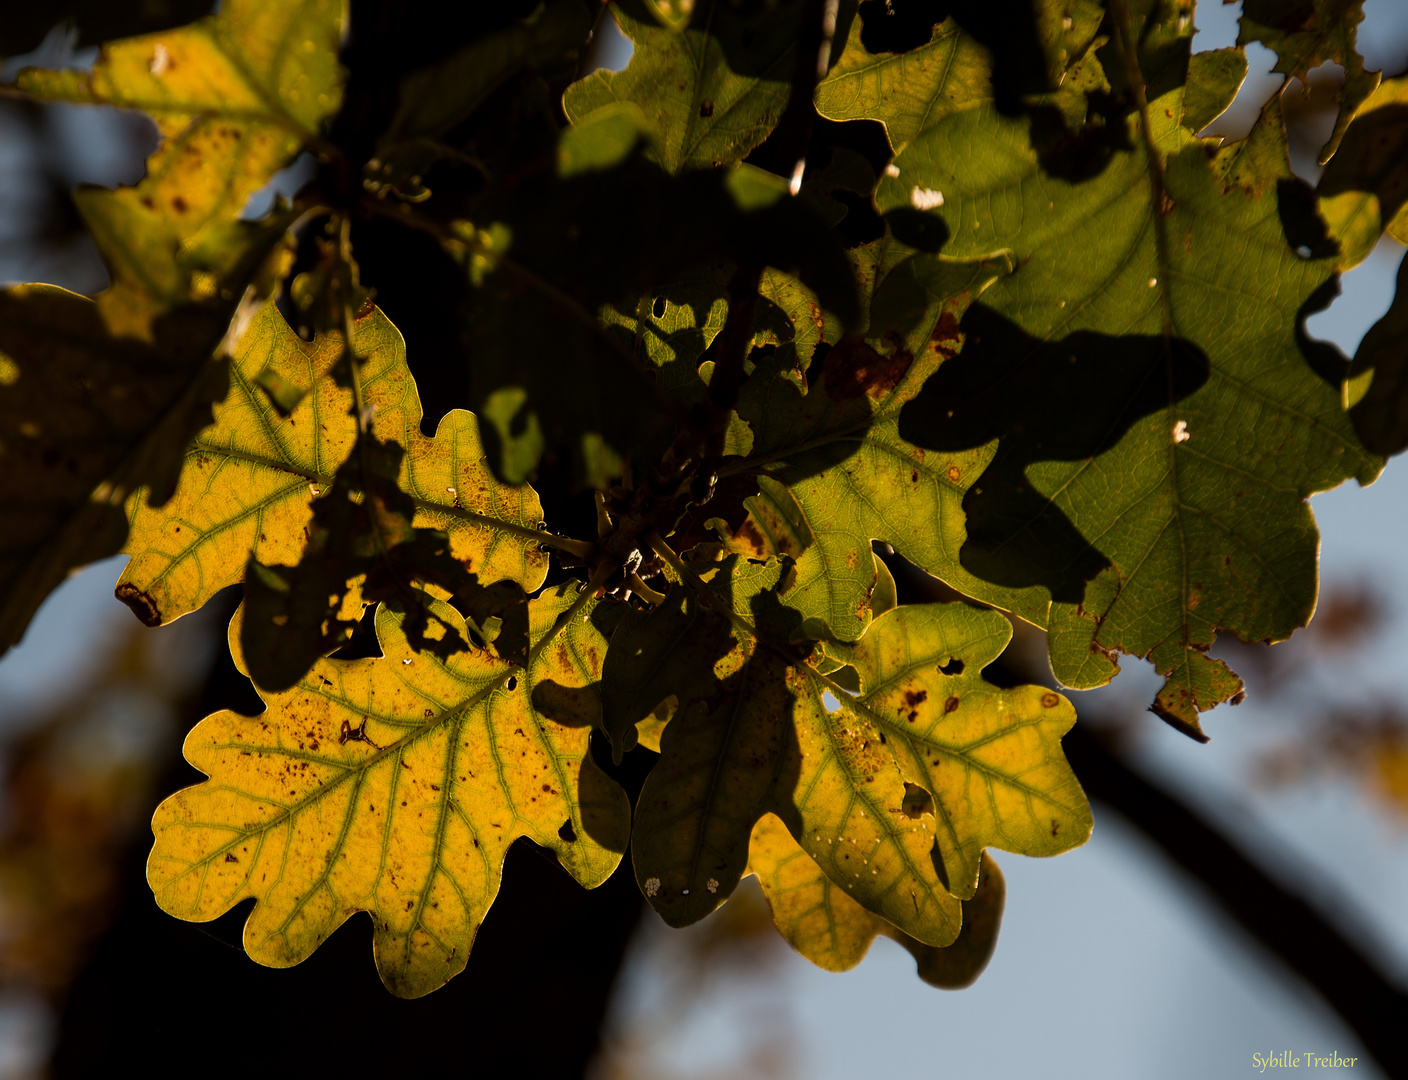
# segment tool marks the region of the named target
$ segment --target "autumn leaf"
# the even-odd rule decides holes
[[[250,558],[268,566],[297,564],[301,558],[315,501],[328,495],[336,473],[352,452],[358,426],[350,411],[352,391],[331,376],[344,352],[341,334],[329,334],[305,343],[290,329],[273,304],[262,309],[242,339],[232,365],[230,395],[215,408],[215,422],[192,442],[174,498],[155,510],[139,492],[128,501],[130,560],[116,591],[148,625],[159,625],[199,608],[220,589],[242,580]],[[379,309],[372,309],[354,324],[353,346],[358,354],[363,396],[378,436],[394,440],[406,451],[399,465],[399,484],[415,504],[412,526],[443,531],[449,538],[451,555],[486,584],[511,579],[530,593],[541,585],[548,567],[540,547],[542,508],[532,488],[503,486],[488,471],[474,415],[456,409],[443,417],[433,439],[421,434],[422,409],[400,334]],[[270,371],[302,394],[298,407],[284,417],[256,381]]]
[[[977,885],[981,850],[989,845],[1033,855],[1055,854],[1083,843],[1090,833],[1090,812],[1058,745],[1075,716],[1065,699],[1038,686],[1001,691],[984,682],[979,670],[1003,649],[1011,630],[1002,616],[958,604],[895,608],[878,617],[858,644],[829,647],[827,655],[855,669],[861,692],[855,699],[806,660],[806,651],[761,639],[743,611],[766,625],[778,569],[758,577],[734,556],[703,573],[716,600],[680,634],[639,651],[638,666],[676,652],[676,667],[692,660],[697,679],[712,671],[716,686],[705,696],[685,691],[660,739],[660,757],[637,802],[633,847],[636,875],[648,899],[670,925],[686,925],[708,914],[732,892],[748,863],[748,838],[760,817],[774,812],[824,873],[860,904],[927,945],[950,945],[960,930],[959,900],[971,897]],[[923,787],[929,810],[906,814],[909,788]],[[694,685],[676,676],[675,687]]]
[[[259,963],[282,968],[302,961],[348,917],[361,910],[372,914],[377,967],[387,988],[400,997],[421,997],[461,971],[497,887],[508,845],[522,836],[549,850],[580,883],[593,888],[610,876],[626,846],[630,811],[624,793],[601,773],[588,754],[588,738],[599,709],[593,688],[606,644],[584,615],[594,601],[569,583],[547,591],[532,603],[532,654],[523,667],[478,649],[441,659],[412,651],[402,632],[400,613],[383,605],[376,620],[383,656],[359,661],[322,660],[292,691],[264,696],[269,708],[255,718],[220,712],[198,724],[186,741],[186,758],[211,779],[171,796],[157,811],[147,877],[163,910],[190,921],[211,920],[249,896],[257,900],[244,931],[245,950]],[[455,610],[432,601],[437,619],[466,633]],[[229,640],[239,661],[237,616]]]
[[[903,438],[899,430],[901,411],[958,345],[958,315],[1008,267],[1004,259],[958,262],[908,249],[888,236],[856,256],[863,267],[881,280],[871,299],[867,336],[846,338],[828,350],[814,383],[788,366],[786,353],[760,362],[740,395],[737,411],[753,432],[752,455],[724,471],[757,472],[760,494],[746,503],[752,511],[743,531],[728,538],[731,547],[752,557],[787,554],[796,560],[796,575],[785,594],[787,605],[803,614],[803,630],[811,637],[853,641],[864,633],[870,618],[869,598],[876,581],[870,541],[889,541],[919,566],[939,574],[955,563],[964,537],[961,504],[964,492],[990,459],[991,449],[979,446],[956,453],[936,454]]]
[[[779,818],[770,814],[759,819],[750,839],[748,872],[758,877],[779,933],[808,960],[827,971],[849,971],[864,958],[876,936],[889,936],[915,957],[921,979],[933,986],[956,990],[975,982],[994,952],[1005,899],[1005,881],[995,861],[986,852],[983,856],[978,888],[973,897],[962,903],[962,928],[953,943],[942,948],[922,944],[864,908],[828,878],[794,840]]]
[[[250,231],[238,222],[249,197],[318,137],[320,127],[339,107],[343,74],[336,58],[345,20],[345,0],[304,0],[280,5],[258,0],[231,0],[215,14],[183,28],[109,43],[90,72],[25,70],[17,84],[38,98],[139,109],[152,117],[163,137],[140,184],[116,190],[81,188],[74,198],[113,275],[113,284],[98,301],[114,333],[150,336],[152,319],[166,306],[217,296]]]
[[[188,440],[211,420],[210,406],[225,395],[228,357],[261,297],[269,295],[284,271],[278,246],[288,221],[285,214],[255,225],[238,221],[247,198],[300,150],[338,105],[341,74],[334,55],[343,20],[340,0],[273,5],[238,0],[197,25],[110,44],[90,72],[25,70],[18,83],[36,97],[146,109],[164,136],[139,186],[119,189],[84,188],[74,196],[114,281],[94,302],[48,286],[22,286],[3,293],[4,329],[0,337],[0,491],[8,511],[0,531],[0,650],[18,641],[38,603],[71,569],[121,549],[127,532],[121,508],[139,487],[157,506],[172,494]]]

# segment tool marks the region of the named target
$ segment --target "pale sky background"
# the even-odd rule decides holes
[[[796,1060],[791,1074],[811,1080],[957,1076],[1156,1080],[1247,1075],[1253,1053],[1286,1049],[1363,1054],[1352,1037],[1316,997],[1276,967],[1137,834],[1097,806],[1095,835],[1086,847],[1053,860],[1035,860],[997,853],[1009,886],[1006,913],[996,956],[976,986],[956,994],[930,989],[917,980],[910,956],[883,939],[853,972],[833,976],[786,952],[765,978],[723,977],[710,981],[654,1054],[654,1075],[695,1078],[729,1076],[731,1063],[775,1021],[786,1022]],[[1247,786],[1253,760],[1288,725],[1273,705],[1252,698],[1238,709],[1221,708],[1204,720],[1213,742],[1200,747],[1148,716],[1137,764],[1207,807],[1251,847],[1270,837],[1300,864],[1353,898],[1381,963],[1408,978],[1408,830],[1394,825],[1347,782],[1325,781],[1272,793]],[[1312,500],[1323,534],[1322,575],[1327,582],[1370,579],[1395,615],[1384,632],[1346,661],[1346,677],[1389,698],[1408,693],[1408,571],[1402,541],[1408,533],[1408,467],[1395,460],[1376,484],[1363,490],[1352,484]],[[111,595],[123,561],[117,557],[83,571],[50,597],[21,644],[0,662],[0,738],[58,686],[83,678],[115,623],[133,618]],[[1400,249],[1390,241],[1344,280],[1344,296],[1309,325],[1312,333],[1352,353],[1364,331],[1389,307]],[[656,1008],[670,979],[671,950],[661,944],[664,926],[649,915],[613,1009],[616,1029],[627,1039]],[[1408,2],[1367,0],[1360,45],[1370,66],[1402,71],[1408,56],[1375,53],[1408,42]],[[72,109],[68,137],[94,146],[76,179],[125,179],[130,163],[107,161],[90,112]],[[1204,0],[1197,13],[1198,50],[1234,42],[1237,9]],[[0,1002],[0,1072],[34,1035],[35,1018]],[[1116,686],[1136,711],[1151,699],[1158,682],[1146,665],[1126,660]],[[45,277],[7,262],[0,247],[0,279]],[[1252,73],[1271,67],[1272,53],[1250,48]],[[0,131],[0,199],[23,197],[4,187],[4,133]],[[1288,883],[1297,881],[1296,864],[1274,867]],[[1361,1062],[1352,1075],[1366,1080],[1379,1074]],[[89,289],[91,281],[59,282]]]

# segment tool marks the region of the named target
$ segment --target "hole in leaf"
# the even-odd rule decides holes
[[[822,700],[824,707],[828,713],[832,713],[836,711],[840,708],[840,702],[830,690],[825,690],[822,695]]]
[[[952,676],[962,674],[965,668],[964,662],[958,658],[951,658],[946,664],[940,665],[938,670],[946,675]]]
[[[903,814],[912,819],[917,819],[927,813],[932,816],[934,806],[932,797],[928,791],[920,786],[906,781],[904,785],[905,793],[901,807]]]
[[[514,691],[517,686],[517,680],[516,676],[510,676],[506,684],[506,688],[510,691]]]
[[[654,301],[652,309],[654,317],[660,318],[665,315],[667,308],[667,303],[664,296],[657,296]]]
[[[577,839],[577,835],[574,831],[570,818],[563,823],[558,832],[559,837],[567,843],[575,843]]]

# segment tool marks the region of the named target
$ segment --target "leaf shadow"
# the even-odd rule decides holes
[[[900,415],[900,436],[920,447],[941,451],[969,450],[998,439],[997,455],[963,499],[968,534],[959,556],[965,569],[987,582],[1010,588],[1045,586],[1057,602],[1080,603],[1088,581],[1111,563],[1055,502],[1035,490],[1027,471],[1039,462],[1083,462],[1112,448],[1136,422],[1193,393],[1209,379],[1208,358],[1188,341],[1141,335],[1114,336],[1082,331],[1050,342],[1039,341],[996,312],[976,303],[961,321],[966,340],[962,352],[944,364]]]

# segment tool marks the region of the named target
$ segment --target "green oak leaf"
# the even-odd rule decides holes
[[[1194,133],[1200,133],[1229,107],[1246,78],[1248,61],[1241,48],[1225,48],[1195,53],[1190,57],[1183,101],[1183,124]]]
[[[965,491],[991,458],[989,446],[938,455],[905,439],[899,430],[901,411],[959,344],[958,318],[973,299],[1009,268],[1005,258],[960,262],[909,250],[888,237],[855,254],[864,274],[882,278],[870,299],[868,335],[844,338],[828,351],[812,387],[781,354],[760,363],[740,395],[737,413],[754,431],[751,457],[728,469],[758,473],[759,495],[746,501],[751,517],[728,540],[729,546],[752,556],[783,553],[796,559],[796,570],[784,601],[803,616],[801,634],[850,641],[863,635],[871,617],[871,593],[877,579],[870,541],[889,541],[909,559],[936,574],[955,563],[964,536],[961,503]]]
[[[947,113],[993,96],[990,52],[961,29],[958,20],[950,16],[935,26],[929,43],[902,53],[870,53],[862,42],[859,20],[851,26],[843,51],[816,91],[816,105],[821,114],[835,120],[878,119],[884,124],[892,147],[898,151]],[[1069,67],[1093,45],[1104,14],[1099,4],[1087,0],[1043,0],[1032,5],[1038,38],[1047,62],[1046,76],[1052,85],[1060,84]],[[876,116],[876,105],[883,102],[884,116]],[[838,41],[845,30],[838,26]]]
[[[574,124],[600,107],[626,101],[640,107],[660,137],[654,152],[661,166],[672,175],[694,168],[712,168],[740,160],[767,138],[786,106],[796,62],[797,19],[805,6],[798,0],[763,6],[742,6],[721,0],[700,0],[691,7],[682,26],[663,22],[646,0],[627,0],[611,5],[610,12],[635,48],[628,66],[620,72],[598,71],[571,86],[564,97],[564,108]]]
[[[591,12],[584,0],[548,0],[509,25],[480,36],[444,60],[408,75],[401,83],[399,106],[386,140],[436,139],[471,115],[492,91],[523,68],[553,71],[578,60],[577,51],[592,33]]]
[[[915,559],[958,589],[1049,628],[1054,673],[1066,686],[1091,687],[1109,680],[1119,651],[1150,657],[1168,680],[1154,709],[1177,726],[1199,735],[1197,713],[1240,693],[1240,679],[1205,653],[1219,627],[1248,640],[1281,640],[1308,620],[1315,601],[1317,537],[1306,498],[1351,476],[1368,483],[1382,464],[1361,447],[1338,403],[1339,360],[1304,336],[1303,320],[1332,289],[1333,262],[1300,254],[1286,232],[1303,200],[1289,174],[1278,110],[1268,109],[1250,139],[1215,156],[1179,125],[1153,120],[1146,140],[1137,110],[1086,132],[1098,151],[1078,170],[1035,137],[1035,118],[1001,116],[988,101],[942,114],[902,148],[877,190],[877,206],[893,217],[921,209],[947,239],[942,253],[957,260],[1007,251],[1018,269],[986,290],[961,323],[966,344],[906,409],[897,430],[910,444],[943,454],[997,447],[963,497],[966,535],[959,561],[946,567]],[[1150,116],[1178,115],[1183,87],[1170,85],[1148,105]]]
[[[301,962],[356,911],[372,914],[376,965],[386,987],[399,997],[421,997],[460,972],[497,889],[505,855],[512,841],[524,836],[546,849],[585,887],[596,887],[613,872],[626,846],[630,810],[624,794],[590,759],[587,739],[599,708],[593,688],[606,643],[581,613],[593,603],[569,582],[532,601],[531,634],[535,647],[525,667],[476,648],[441,660],[410,648],[398,612],[385,605],[377,613],[377,632],[383,655],[373,659],[319,661],[299,685],[283,693],[264,695],[268,709],[254,718],[223,711],[206,718],[185,740],[185,757],[211,779],[173,795],[157,809],[147,878],[163,910],[185,920],[208,921],[250,896],[257,901],[245,925],[244,948],[259,963],[282,968]],[[432,600],[437,618],[464,633],[466,626],[452,608]],[[239,663],[237,615],[229,640]]]

